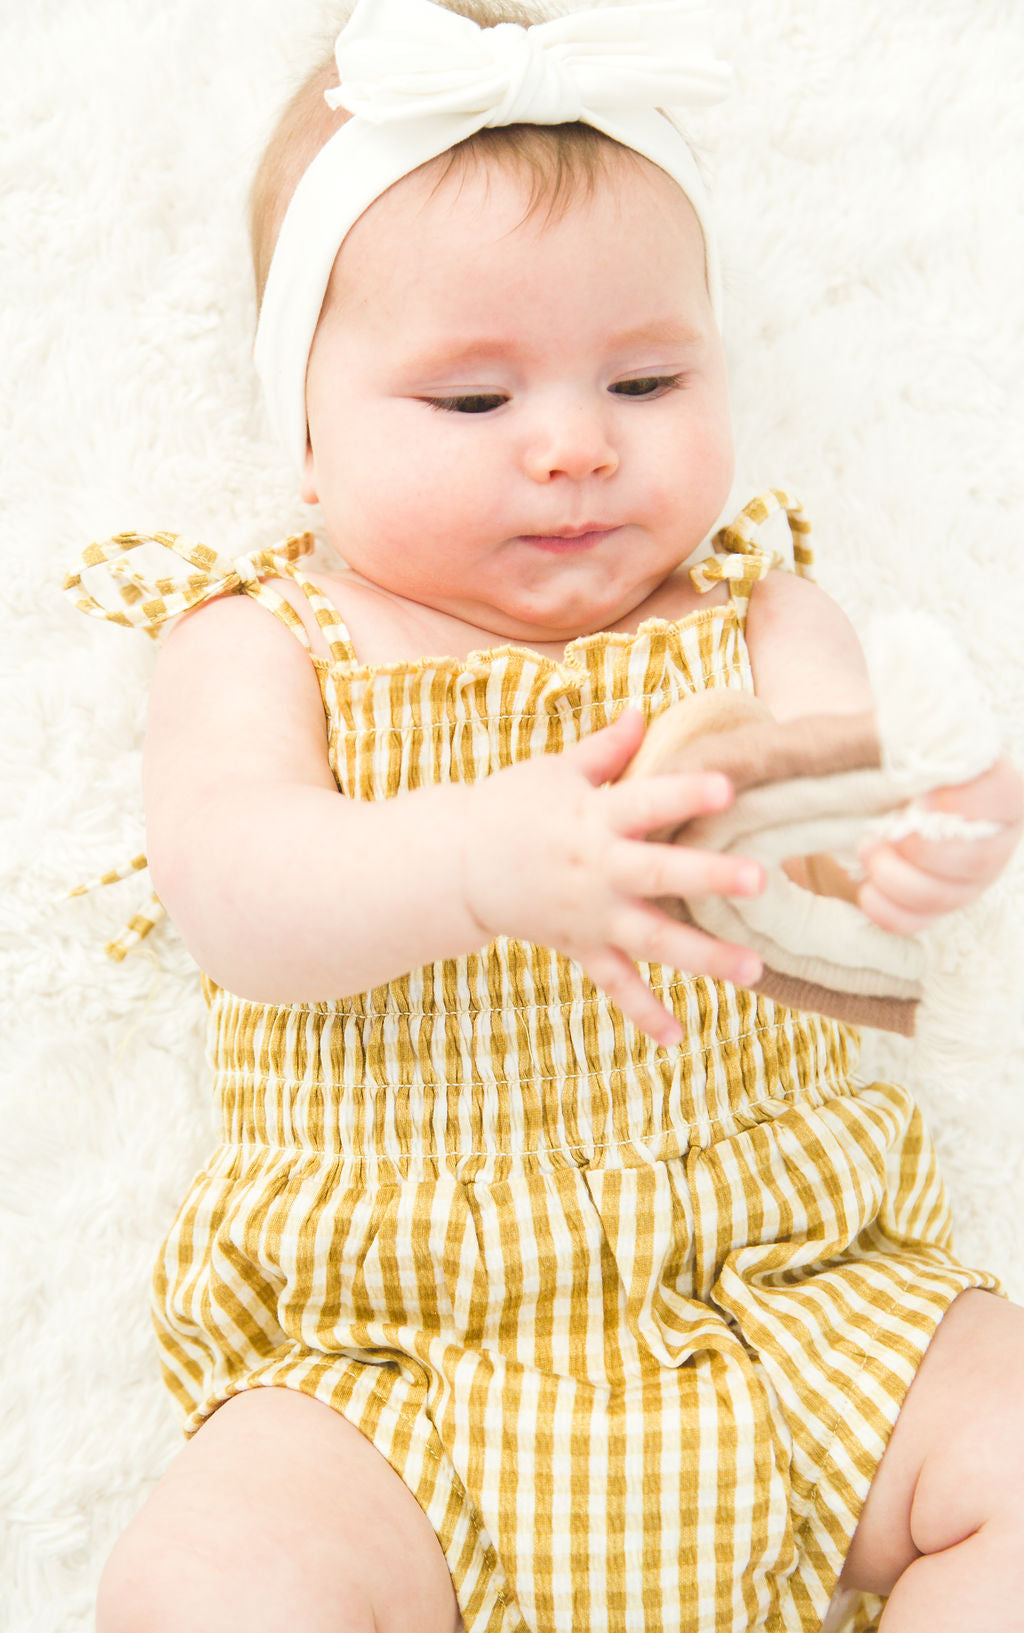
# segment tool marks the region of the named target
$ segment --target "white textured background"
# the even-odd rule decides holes
[[[243,191],[274,109],[329,35],[333,6],[317,0],[12,0],[0,9],[0,355],[3,707],[0,947],[4,965],[0,1159],[0,1627],[7,1633],[84,1633],[104,1554],[178,1446],[178,1428],[159,1381],[146,1304],[151,1257],[211,1139],[197,979],[174,933],[164,929],[120,967],[101,948],[146,894],[142,878],[57,907],[55,894],[141,850],[140,749],[153,646],[145,637],[82,619],[59,592],[62,575],[86,543],[121,529],[165,528],[204,538],[226,555],[271,543],[308,521],[264,428],[247,354],[253,314],[243,222]],[[820,577],[862,627],[874,610],[908,602],[953,620],[980,671],[1011,747],[1024,762],[1022,628],[1024,236],[1024,7],[1011,0],[718,0],[723,34],[738,75],[732,102],[703,116],[699,130],[717,190],[740,462],[736,501],[776,483],[800,494],[815,525]],[[937,972],[921,1037],[912,1047],[870,1044],[871,1057],[918,1088],[943,1156],[965,1257],[994,1267],[1024,1301],[1024,1108],[1020,1074],[1024,868],[1019,862],[992,895],[936,938]]]

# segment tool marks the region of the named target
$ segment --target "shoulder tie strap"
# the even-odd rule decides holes
[[[742,625],[745,619],[754,585],[770,571],[779,568],[796,572],[799,576],[812,577],[813,553],[807,541],[812,530],[800,503],[783,490],[773,489],[751,500],[733,521],[714,535],[713,552],[690,571],[690,578],[698,592],[705,593],[718,583],[727,582]],[[780,512],[786,515],[790,530],[790,547],[789,551],[759,547],[758,537],[765,523]]]
[[[166,910],[156,892],[151,892],[149,899],[126,923],[118,935],[104,946],[104,950],[114,961],[121,962],[133,948],[145,938],[160,920],[166,916]],[[56,899],[60,902],[86,894],[96,888],[115,883],[147,868],[147,857],[142,852],[120,868],[110,870],[85,882],[62,894]]]
[[[265,577],[296,576],[293,563],[313,549],[313,534],[293,535],[276,548],[261,550],[233,558],[224,558],[204,544],[162,531],[152,535],[124,533],[86,547],[78,568],[65,577],[63,588],[80,611],[127,627],[140,628],[156,640],[163,623],[211,598],[229,592],[243,592],[259,600],[287,625],[309,651],[312,647],[302,622],[289,603],[260,581]],[[192,572],[183,571],[181,562],[193,568]]]
[[[307,630],[290,604],[261,580],[266,577],[292,576],[303,588],[336,658],[350,655],[347,632],[325,599],[294,564],[313,549],[312,533],[291,536],[279,546],[232,558],[220,557],[211,547],[164,531],[151,535],[124,533],[86,547],[76,571],[68,572],[62,587],[78,609],[88,615],[145,631],[152,639],[160,638],[162,624],[214,597],[231,592],[245,593],[260,601],[289,628],[309,652],[313,651]],[[104,950],[118,962],[146,937],[167,912],[157,895],[153,893]],[[122,866],[110,870],[59,896],[61,901],[128,878],[148,867],[146,856],[141,853]]]

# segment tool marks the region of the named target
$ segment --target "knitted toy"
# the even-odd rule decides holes
[[[997,733],[967,660],[945,628],[923,614],[905,613],[879,619],[868,634],[868,660],[876,706],[874,712],[852,715],[815,715],[779,722],[753,694],[720,688],[682,700],[654,719],[625,776],[674,771],[721,771],[734,783],[737,798],[728,810],[655,833],[650,838],[753,857],[768,874],[763,894],[747,901],[714,896],[662,900],[664,910],[721,938],[749,945],[763,958],[764,972],[754,989],[791,1006],[910,1035],[922,992],[927,957],[922,939],[894,934],[871,922],[854,903],[857,847],[871,838],[898,839],[912,832],[936,839],[986,837],[999,825],[926,809],[920,797],[939,787],[971,781],[994,763],[1000,753]],[[795,882],[782,868],[790,858],[805,858],[809,887]],[[845,886],[848,899],[823,893]]]

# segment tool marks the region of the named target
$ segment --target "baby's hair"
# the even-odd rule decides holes
[[[636,155],[592,127],[578,122],[549,127],[524,124],[481,129],[443,156],[438,185],[457,167],[473,162],[492,163],[514,169],[529,179],[530,189],[526,217],[545,206],[550,220],[557,219],[580,192],[589,197],[614,155],[636,161]],[[330,55],[315,68],[289,101],[272,133],[255,176],[250,198],[250,237],[258,302],[262,300],[276,239],[289,202],[300,177],[326,142],[350,116],[343,108],[330,109],[323,94],[338,84],[332,45]],[[444,8],[489,29],[505,22],[527,26],[544,18],[520,0],[437,0]]]

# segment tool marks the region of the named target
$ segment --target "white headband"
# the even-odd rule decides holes
[[[354,116],[327,141],[301,178],[282,222],[263,297],[254,355],[275,429],[299,468],[304,461],[307,439],[305,380],[309,354],[337,251],[358,217],[395,182],[483,128],[521,123],[548,125],[582,121],[654,162],[680,185],[698,216],[704,237],[708,287],[716,316],[720,310],[720,283],[707,194],[694,157],[676,121],[679,109],[714,103],[727,93],[731,75],[712,50],[710,9],[700,0],[648,0],[584,11],[524,28],[508,23],[485,29],[429,0],[359,0],[334,49],[341,83],[325,97],[332,109],[343,105]]]

